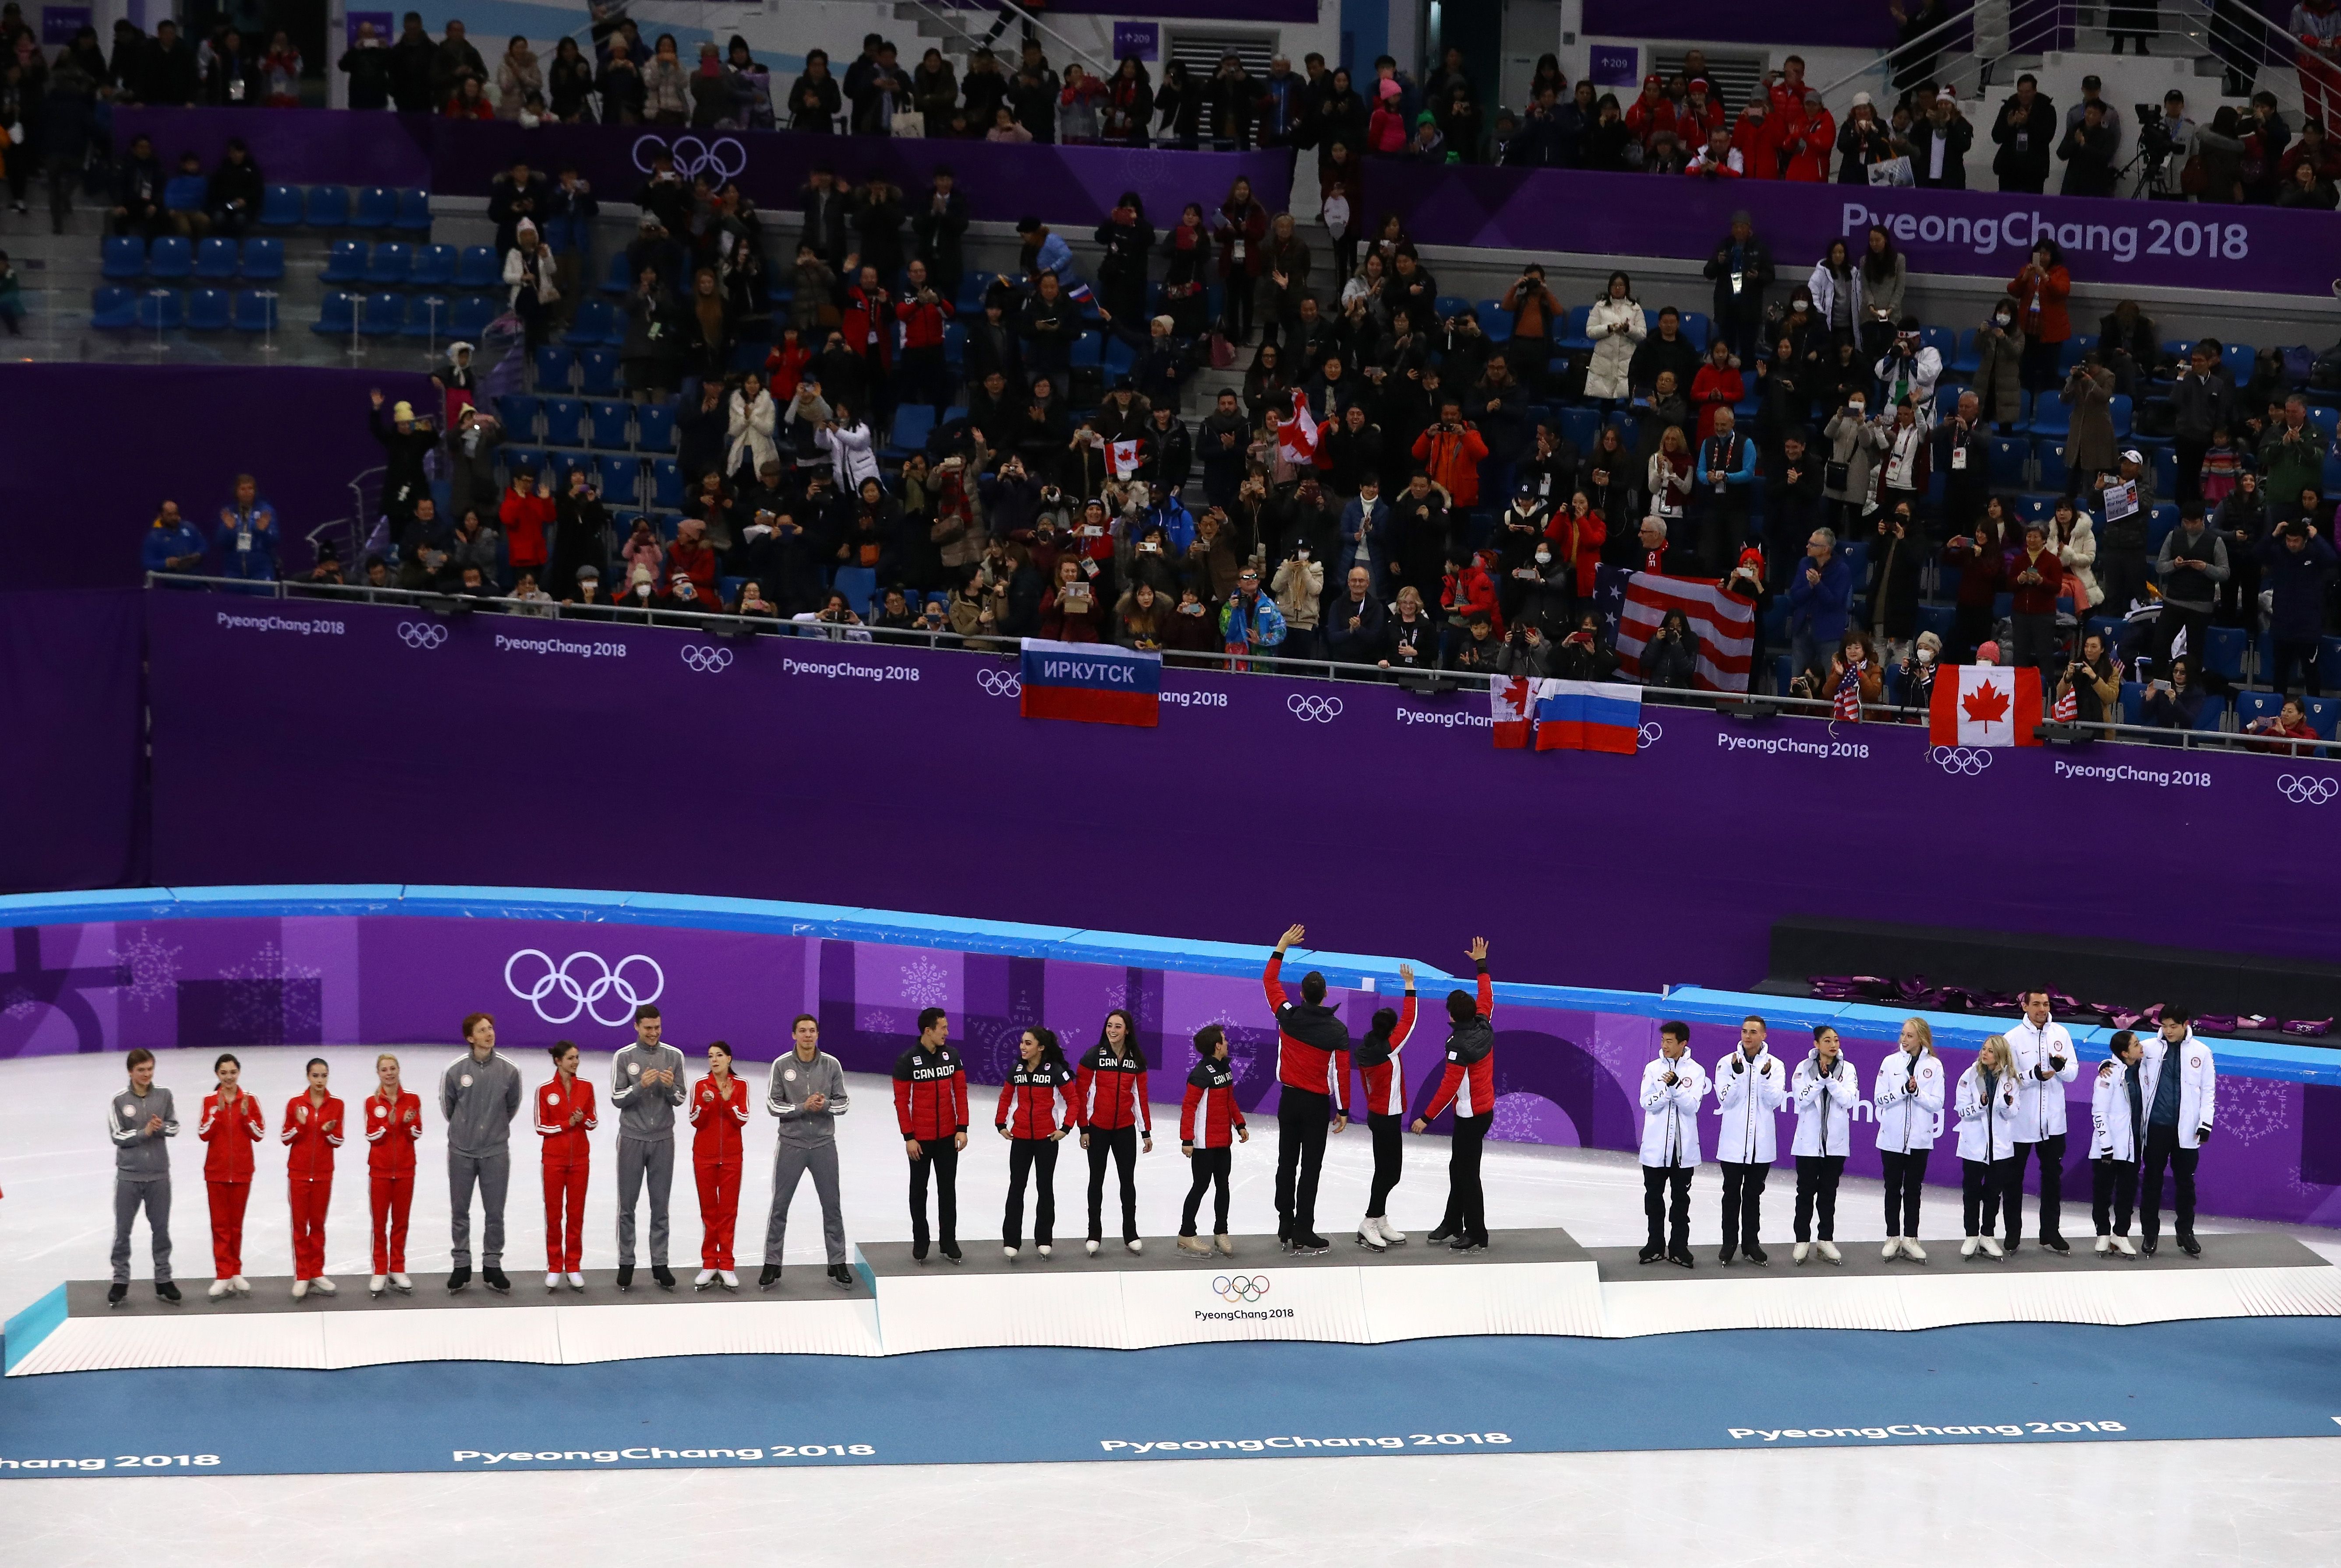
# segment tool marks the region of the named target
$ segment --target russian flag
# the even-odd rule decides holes
[[[1111,644],[1066,642],[1025,639],[1021,643],[1020,712],[1026,717],[1150,727],[1158,725],[1161,667],[1161,653],[1126,650]]]
[[[1537,700],[1536,749],[1572,749],[1633,755],[1637,751],[1640,725],[1641,687],[1603,682],[1560,680],[1545,682]]]

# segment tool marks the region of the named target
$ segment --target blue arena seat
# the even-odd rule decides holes
[[[413,295],[409,300],[403,336],[446,341],[452,338],[452,321],[455,302],[452,296],[436,293]]]
[[[623,341],[623,330],[613,306],[605,301],[587,297],[578,303],[574,317],[565,334],[565,341],[574,345],[588,346],[617,344]]]
[[[533,442],[537,437],[541,402],[536,396],[524,393],[503,393],[494,398],[494,412],[504,428],[507,441]]]
[[[245,282],[271,282],[284,278],[284,268],[283,241],[274,238],[254,236],[246,239],[243,245],[241,273]]]
[[[408,282],[416,286],[436,288],[453,287],[460,253],[454,247],[444,243],[422,245],[415,248]]]
[[[264,227],[277,228],[296,227],[302,223],[304,209],[303,194],[299,187],[287,184],[270,184],[266,186],[259,221]]]
[[[325,283],[346,283],[363,282],[365,271],[367,249],[364,242],[354,240],[339,240],[331,245],[326,264],[320,275]]]
[[[405,296],[397,293],[377,292],[365,296],[361,319],[362,335],[372,337],[398,335],[403,330],[405,321]]]
[[[412,247],[403,243],[393,241],[379,243],[374,246],[366,264],[364,275],[366,283],[377,288],[401,287],[409,282],[413,258]]]
[[[1958,334],[1955,350],[1945,356],[1947,372],[1971,379],[1979,372],[1980,358],[1978,344],[1979,333],[1978,329],[1966,329]]]
[[[312,228],[334,228],[345,226],[349,222],[350,196],[346,187],[335,184],[309,187],[304,204],[304,222]]]
[[[146,263],[144,245],[134,236],[109,236],[103,243],[101,273],[107,280],[125,281],[137,280],[144,276]]]
[[[1988,482],[1994,489],[2020,490],[2028,482],[2027,472],[2032,452],[2032,443],[2025,438],[2010,436],[1987,437]]]
[[[684,502],[684,484],[679,465],[672,458],[652,459],[649,467],[649,481],[652,505],[663,509],[679,509]]]
[[[147,273],[155,279],[174,281],[184,280],[190,275],[193,266],[193,250],[190,241],[184,237],[173,235],[157,238],[149,246],[147,256]]]
[[[231,324],[233,300],[229,291],[214,287],[192,290],[186,303],[186,325],[191,331],[225,331]]]
[[[278,322],[278,301],[274,292],[244,289],[234,295],[233,323],[237,332],[262,332],[274,330]]]
[[[934,409],[931,405],[921,403],[902,403],[895,410],[885,452],[890,457],[906,457],[923,449],[935,423]]]
[[[354,331],[360,297],[346,291],[327,291],[323,299],[319,319],[312,326],[313,332],[326,336],[349,337]]]
[[[135,311],[137,324],[142,328],[150,331],[175,330],[183,324],[184,305],[183,296],[176,290],[155,288],[144,292],[138,299]]]
[[[196,279],[210,281],[232,280],[238,274],[239,256],[236,242],[222,237],[206,237],[196,246],[192,274]]]
[[[502,272],[493,249],[483,245],[463,247],[460,256],[455,280],[459,287],[466,289],[492,289],[502,284]]]
[[[2065,456],[2065,446],[2061,440],[2045,439],[2035,443],[2034,450],[2038,468],[2037,483],[2041,490],[2062,493],[2067,481],[2068,470]]]
[[[596,461],[600,485],[604,501],[613,506],[633,506],[639,499],[642,473],[640,459],[605,454]],[[621,523],[619,537],[623,540],[630,524]]]
[[[540,449],[529,446],[507,444],[500,450],[500,458],[507,481],[523,471],[534,473],[542,478],[547,468],[547,454]]]
[[[453,318],[450,332],[452,338],[476,342],[499,313],[500,302],[489,297],[474,294],[457,296],[453,308]]]
[[[623,451],[630,447],[631,407],[623,401],[594,401],[589,405],[590,443],[597,449]]]
[[[637,449],[645,452],[669,452],[674,449],[677,405],[671,402],[643,404],[634,407]]]
[[[627,256],[622,248],[612,254],[601,287],[603,293],[622,296],[629,293],[633,281],[629,274]]]
[[[2070,432],[2070,409],[2061,392],[2038,394],[2035,400],[2030,421],[2030,428],[2036,435],[2063,437]]]
[[[585,407],[583,400],[574,397],[549,397],[543,402],[543,439],[551,446],[574,447],[584,445],[583,432]]]
[[[354,194],[351,224],[355,227],[375,230],[390,229],[398,215],[398,194],[393,189],[381,186],[364,187]]]
[[[2212,626],[2207,631],[2205,648],[2200,650],[2206,669],[2223,676],[2232,682],[2241,682],[2244,679],[2245,653],[2249,645],[2249,634],[2244,628]]]
[[[580,390],[590,396],[614,395],[619,390],[620,354],[616,349],[609,347],[586,347],[577,351],[577,360],[580,369]]]
[[[396,213],[392,226],[400,231],[427,235],[432,226],[432,216],[429,193],[419,186],[399,189],[396,195]]]
[[[93,291],[91,326],[103,330],[125,329],[135,325],[135,293],[129,287],[119,284],[101,285]]]

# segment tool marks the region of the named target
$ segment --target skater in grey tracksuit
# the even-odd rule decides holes
[[[143,1206],[148,1222],[157,1295],[174,1305],[181,1298],[172,1276],[169,1224],[171,1188],[167,1142],[179,1129],[171,1091],[154,1084],[155,1059],[151,1051],[136,1047],[126,1057],[129,1085],[111,1100],[106,1126],[116,1155],[115,1228],[111,1257],[113,1274],[108,1304],[117,1304],[125,1296],[130,1275],[133,1224]]]
[[[465,1289],[471,1279],[470,1228],[472,1195],[476,1186],[483,1214],[482,1259],[483,1282],[499,1293],[509,1290],[509,1280],[501,1268],[506,1197],[510,1177],[509,1127],[523,1096],[519,1069],[495,1053],[493,1019],[483,1013],[466,1017],[463,1033],[468,1049],[443,1072],[438,1099],[446,1124],[451,1206],[451,1292]]]
[[[617,1235],[620,1289],[630,1289],[635,1256],[636,1206],[647,1176],[651,1210],[648,1245],[653,1278],[662,1288],[672,1289],[674,1278],[668,1267],[669,1197],[673,1170],[675,1110],[688,1097],[682,1080],[683,1058],[680,1049],[662,1044],[662,1018],[654,1005],[638,1007],[634,1021],[637,1043],[618,1052],[613,1059],[610,1102],[620,1108]]]
[[[845,1237],[841,1207],[834,1118],[846,1113],[849,1097],[839,1060],[818,1049],[818,1023],[811,1015],[799,1015],[792,1026],[792,1048],[773,1063],[769,1082],[766,1109],[779,1120],[772,1196],[760,1286],[769,1288],[780,1276],[788,1211],[802,1176],[810,1170],[822,1211],[829,1278],[850,1289],[854,1279],[846,1264]]]

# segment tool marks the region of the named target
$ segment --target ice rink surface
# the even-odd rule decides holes
[[[1971,1543],[2000,1563],[2078,1564],[2149,1551],[2157,1563],[2318,1563],[2341,1556],[2331,1477],[2336,1449],[2297,1439],[2036,1447],[1259,1459],[1169,1468],[1026,1464],[780,1471],[28,1480],[0,1484],[0,1532],[8,1561],[45,1566],[118,1562],[130,1540],[185,1563],[309,1563],[362,1541],[395,1542],[400,1555],[487,1551],[532,1562],[766,1549],[802,1562],[888,1568],[968,1550],[1003,1563],[1207,1561],[1231,1550],[1250,1567],[1352,1553],[1409,1563],[1877,1563],[1884,1542],[1937,1551]],[[0,1316],[18,1311],[66,1278],[103,1278],[110,1230],[111,1149],[100,1128],[119,1062],[88,1056],[0,1062]],[[1642,1235],[1638,1167],[1626,1154],[1492,1144],[1484,1168],[1494,1227],[1562,1226],[1588,1246],[1637,1245]],[[847,1230],[856,1240],[907,1239],[903,1165],[886,1080],[854,1076],[854,1108],[840,1122]],[[174,1090],[184,1127],[174,1156],[176,1274],[198,1297],[212,1272],[195,1122],[209,1079],[208,1056],[166,1055],[158,1080]],[[999,1236],[1007,1146],[989,1126],[996,1089],[977,1087],[960,1181],[964,1239]],[[354,1101],[372,1087],[374,1050],[244,1049],[244,1080],[277,1121],[311,1054],[331,1062],[335,1093]],[[515,1131],[505,1265],[518,1294],[543,1289],[542,1206],[525,1120]],[[1156,1106],[1156,1152],[1140,1160],[1140,1218],[1150,1246],[1169,1245],[1186,1184],[1173,1106]],[[422,1292],[446,1268],[447,1206],[435,1119],[423,1142],[408,1265]],[[328,1271],[354,1288],[367,1272],[363,1148],[344,1149],[328,1226]],[[246,1274],[284,1275],[291,1263],[280,1155],[264,1146],[246,1226]],[[1371,1163],[1361,1127],[1329,1142],[1319,1228],[1348,1246]],[[1427,1230],[1444,1203],[1444,1140],[1412,1137],[1390,1216],[1402,1229]],[[1271,1228],[1274,1127],[1264,1118],[1234,1160],[1235,1228]],[[743,1270],[760,1260],[772,1134],[751,1130],[738,1247]],[[614,1227],[613,1124],[604,1118],[588,1202],[587,1264],[608,1266]],[[1896,1335],[1835,1333],[1818,1376],[1890,1377]],[[1884,1236],[1878,1185],[1848,1179],[1838,1206],[1839,1239],[1849,1246]],[[685,1151],[675,1180],[673,1267],[696,1271],[699,1226]],[[1061,1242],[1084,1231],[1082,1155],[1068,1146],[1058,1174]],[[400,1050],[407,1086],[430,1102],[453,1047]],[[1693,1238],[1708,1268],[1718,1229],[1713,1166],[1694,1185]],[[792,1214],[788,1260],[819,1262],[818,1211],[808,1186]],[[1929,1187],[1925,1236],[1957,1234],[1957,1190]],[[1793,1184],[1776,1177],[1767,1196],[1767,1236],[1785,1236]],[[2341,1262],[2341,1235],[2296,1229],[2302,1241]],[[941,1389],[935,1420],[982,1422]],[[2202,1166],[2206,1206],[2217,1209],[2216,1146]],[[531,1088],[551,1071],[531,1052],[515,1057]],[[2186,1378],[2186,1366],[2140,1365],[2139,1379]],[[1695,1339],[1686,1339],[1683,1378],[1699,1377]],[[2025,1328],[2009,1325],[2009,1355],[2022,1355]],[[2203,1233],[2251,1227],[2206,1218]],[[134,1270],[146,1290],[143,1232]],[[1119,1226],[1110,1181],[1105,1231]],[[604,1086],[607,1057],[587,1068]]]

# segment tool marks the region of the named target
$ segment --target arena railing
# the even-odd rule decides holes
[[[883,628],[858,624],[612,605],[590,607],[512,598],[302,581],[255,582],[244,580],[148,571],[144,581],[149,590],[202,590],[246,597],[405,606],[448,619],[481,614],[687,630],[721,638],[789,637],[960,653],[980,658],[1015,658],[1015,637]],[[1404,671],[1336,660],[1172,650],[1163,654],[1167,668],[1397,686],[1424,696],[1489,691],[1496,677],[1446,667]],[[2043,720],[2043,740],[2060,745],[2104,741],[2171,749],[2277,753],[2256,738],[2224,730],[2172,729],[2117,723],[2054,725]],[[1832,700],[1758,693],[1715,692],[1643,686],[1644,704],[1702,710],[1750,722],[1788,716],[1831,721],[1836,712]],[[1896,703],[1864,703],[1862,722],[1912,727],[1927,723],[1924,711]],[[2326,755],[2326,747],[2302,742],[2303,754]]]

